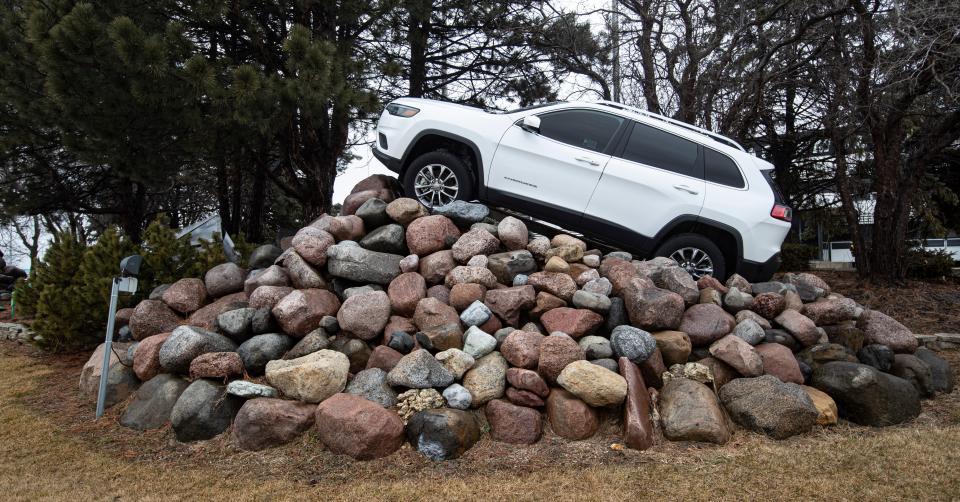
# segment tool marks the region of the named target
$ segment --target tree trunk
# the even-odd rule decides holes
[[[267,178],[267,168],[264,162],[256,162],[256,171],[253,177],[251,199],[249,205],[249,212],[247,217],[246,234],[245,236],[247,241],[253,243],[259,243],[263,241],[262,220],[266,196]]]
[[[228,231],[232,221],[232,215],[230,203],[227,171],[225,161],[222,157],[217,160],[216,169],[216,191],[218,206],[218,212],[224,229]]]
[[[431,0],[411,0],[406,4],[409,16],[408,29],[408,40],[410,50],[409,97],[423,97],[425,89],[427,70],[426,64],[430,27],[430,21],[432,10]]]
[[[905,276],[906,266],[905,259],[907,226],[912,199],[915,191],[916,183],[909,175],[901,176],[902,162],[901,150],[903,145],[902,134],[898,129],[889,134],[874,135],[874,178],[872,188],[876,195],[876,202],[874,210],[874,228],[878,230],[873,233],[870,254],[870,276],[884,281],[901,282]]]

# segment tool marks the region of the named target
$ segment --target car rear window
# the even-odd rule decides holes
[[[705,170],[705,179],[711,182],[728,186],[735,188],[745,188],[745,182],[735,162],[725,155],[708,148],[705,148],[704,166]]]
[[[690,176],[694,175],[698,154],[697,144],[662,130],[639,123],[635,123],[622,155],[623,159]]]

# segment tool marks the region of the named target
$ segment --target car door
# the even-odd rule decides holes
[[[623,149],[610,159],[587,206],[583,223],[593,223],[596,232],[614,242],[648,250],[654,236],[669,222],[678,216],[698,216],[703,205],[705,194],[705,184],[702,174],[701,149],[698,144],[664,130],[638,122],[633,122],[624,142]],[[626,235],[624,229],[638,235]]]
[[[609,159],[614,137],[627,120],[620,116],[587,109],[565,109],[538,114],[540,132],[529,131],[521,127],[519,122],[508,129],[501,139],[493,158],[487,179],[488,196],[493,202],[501,203],[535,215],[548,215],[561,224],[579,219]]]

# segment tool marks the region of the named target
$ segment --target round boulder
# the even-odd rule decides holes
[[[383,408],[378,404],[358,396],[340,393],[325,400],[316,408],[315,422],[317,431],[323,444],[332,452],[347,455],[358,460],[369,460],[383,457],[391,454],[401,447],[404,437],[404,424],[395,411]]]

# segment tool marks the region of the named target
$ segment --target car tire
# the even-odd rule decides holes
[[[724,255],[718,246],[705,236],[692,233],[684,233],[669,238],[658,247],[654,254],[658,256],[668,257],[674,259],[696,279],[705,275],[710,275],[722,281],[726,279],[727,270]],[[709,273],[707,267],[709,263]]]
[[[417,200],[429,208],[445,205],[456,200],[473,200],[474,184],[469,166],[462,160],[451,152],[443,151],[436,151],[423,154],[413,160],[404,173],[403,186],[406,196]]]

